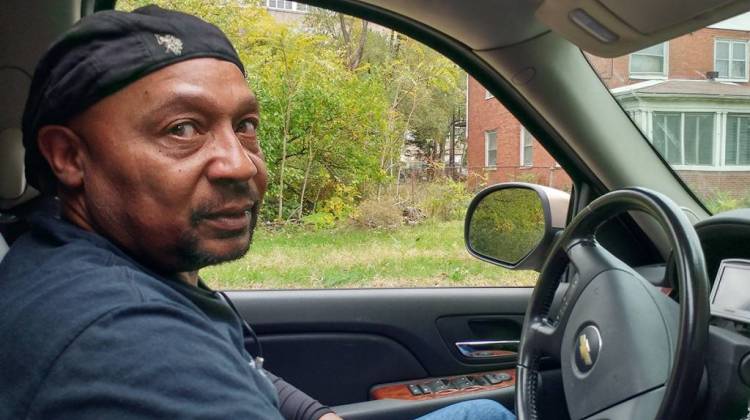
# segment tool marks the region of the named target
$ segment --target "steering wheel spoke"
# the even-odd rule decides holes
[[[529,325],[528,333],[524,343],[528,342],[537,350],[533,357],[536,359],[543,357],[548,357],[559,362],[563,331],[554,325],[549,323],[546,319],[539,319]],[[536,368],[531,361],[526,361],[527,367]],[[524,360],[519,363],[524,365]]]
[[[550,305],[550,309],[546,316],[550,324],[555,325],[564,324],[572,308],[578,300],[582,292],[594,278],[605,270],[618,269],[629,270],[628,266],[604,248],[592,237],[574,238],[559,247],[568,264],[567,271],[568,284],[558,305]]]
[[[575,272],[585,285],[603,271],[613,269],[620,269],[631,270],[628,266],[619,259],[613,255],[602,246],[591,236],[587,236],[582,238],[578,238],[568,241],[565,252]]]

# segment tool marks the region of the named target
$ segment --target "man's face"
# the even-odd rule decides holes
[[[71,122],[69,127],[82,138],[85,144],[82,197],[89,220],[94,230],[112,240],[142,262],[162,272],[192,271],[207,265],[238,258],[248,250],[260,203],[267,186],[267,172],[255,132],[259,118],[257,101],[248,88],[240,70],[232,63],[209,58],[202,58],[181,62],[152,73],[99,102]]]

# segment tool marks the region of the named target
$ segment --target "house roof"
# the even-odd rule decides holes
[[[635,96],[677,96],[704,97],[708,98],[715,97],[750,97],[750,87],[729,82],[723,82],[712,80],[651,80],[634,84],[612,89],[611,92],[617,97],[632,95]]]

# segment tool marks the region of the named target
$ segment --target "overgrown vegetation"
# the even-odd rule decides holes
[[[240,260],[203,269],[200,274],[211,287],[222,289],[334,288],[387,287],[533,286],[537,273],[529,271],[510,271],[478,261],[466,253],[463,242],[463,227],[461,221],[427,222],[414,226],[403,226],[397,229],[360,229],[349,226],[315,231],[289,224],[277,231],[260,229],[249,253]]]
[[[727,192],[718,190],[712,193],[704,195],[701,199],[712,214],[720,213],[725,211],[732,210],[737,208],[750,207],[750,195],[742,196],[731,195]]]
[[[518,262],[532,250],[543,238],[545,220],[542,206],[538,194],[532,190],[520,189],[507,189],[493,192],[484,197],[473,213],[469,240],[473,249],[485,255],[490,255],[501,261],[512,263]]]
[[[357,226],[364,228],[397,228],[403,224],[403,214],[396,201],[389,197],[378,200],[375,198],[369,198],[361,202],[356,211],[352,220]]]

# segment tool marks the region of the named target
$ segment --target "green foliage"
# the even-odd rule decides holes
[[[725,191],[717,191],[702,197],[702,201],[712,214],[715,214],[743,207],[750,207],[750,196],[738,197],[732,195]]]
[[[532,190],[516,188],[496,191],[486,196],[475,209],[471,221],[469,239],[472,248],[482,254],[494,257],[504,262],[513,263],[518,262],[534,248],[543,237],[545,221],[541,201],[537,194]]]
[[[518,182],[523,182],[535,184],[539,184],[540,182],[539,176],[536,173],[532,172],[528,172],[524,173],[521,173],[515,176],[515,181]]]
[[[463,219],[467,207],[472,197],[471,193],[468,191],[465,183],[454,181],[448,178],[444,178],[420,187],[423,188],[422,197],[418,204],[424,214],[429,217],[441,221],[457,220]]]
[[[317,230],[322,229],[331,228],[335,226],[335,218],[333,214],[326,212],[318,212],[303,216],[302,221],[306,226],[310,226]]]
[[[356,188],[352,186],[342,185],[336,185],[335,190],[331,197],[323,203],[322,210],[331,214],[332,214],[335,220],[342,220],[346,219],[355,212],[360,195]]]

